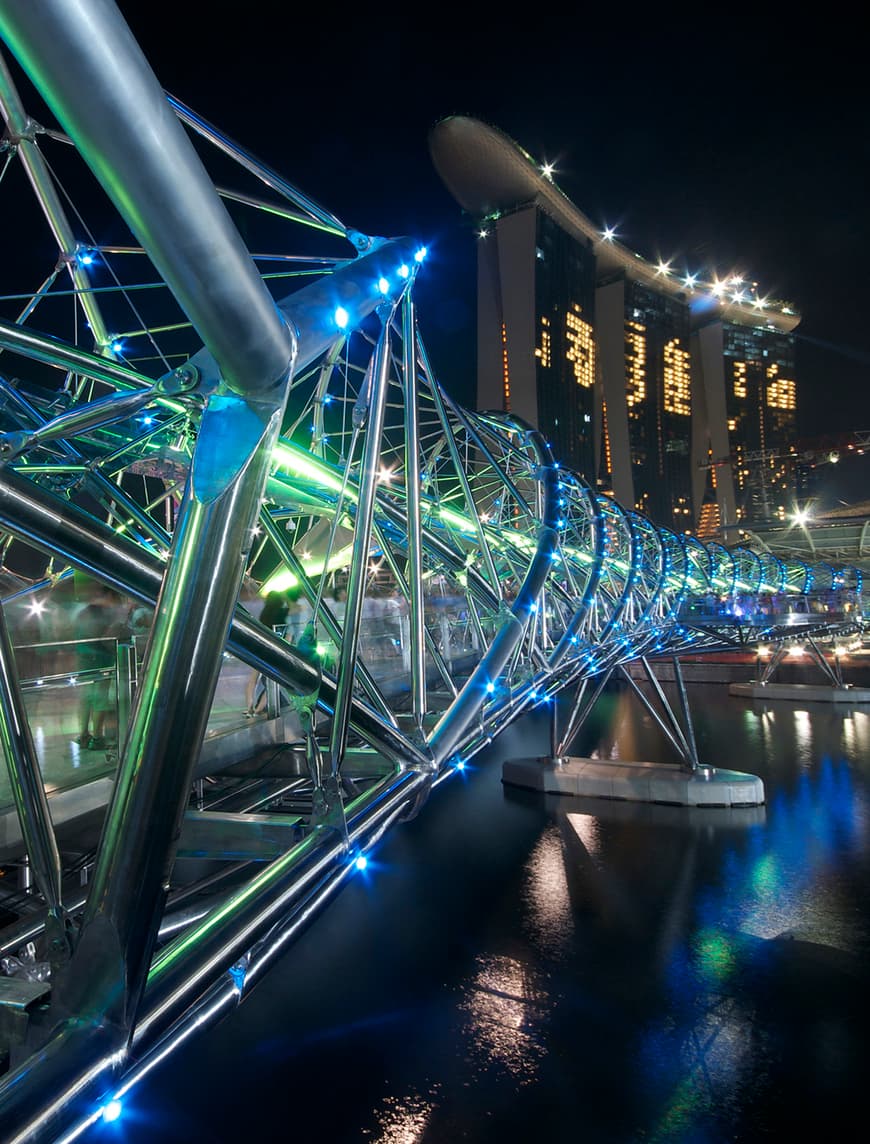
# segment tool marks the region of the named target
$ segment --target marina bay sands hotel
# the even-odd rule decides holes
[[[437,123],[430,134],[430,150],[437,172],[478,230],[478,409],[511,411],[540,429],[551,443],[555,456],[619,502],[676,531],[733,538],[741,525],[783,519],[794,511],[797,479],[794,329],[801,318],[790,307],[761,298],[755,285],[734,277],[705,282],[644,260],[597,227],[561,192],[541,166],[501,131],[469,117],[454,116]]]

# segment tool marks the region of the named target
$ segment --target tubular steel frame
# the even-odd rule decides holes
[[[541,435],[515,418],[466,412],[440,387],[419,334],[412,288],[423,261],[415,243],[362,236],[163,90],[111,0],[2,0],[0,31],[63,130],[46,130],[28,117],[7,63],[0,57],[0,105],[6,124],[4,177],[17,157],[57,244],[60,260],[12,321],[0,321],[1,357],[25,371],[27,381],[0,374],[0,528],[9,543],[25,545],[56,565],[82,570],[156,609],[88,894],[63,903],[59,855],[5,622],[0,622],[0,725],[30,867],[46,908],[41,925],[0,935],[2,953],[35,939],[51,967],[51,1001],[0,1080],[0,1123],[8,1141],[72,1139],[187,1038],[227,1012],[353,873],[355,864],[394,823],[415,813],[431,789],[522,714],[574,684],[579,698],[554,752],[560,754],[609,675],[633,659],[788,638],[794,631],[776,615],[758,619],[758,601],[826,593],[848,599],[852,612],[805,617],[810,637],[861,627],[861,575],[682,537],[611,501],[559,466]],[[303,721],[309,812],[293,819],[278,854],[183,905],[173,893],[173,866],[225,648],[290,693]],[[102,249],[69,213],[45,149],[70,142],[102,185],[132,238]],[[335,648],[333,659],[291,643],[260,624],[238,601],[245,575],[271,583],[294,577],[308,603],[316,637]],[[385,677],[363,647],[364,611],[376,562],[406,619],[407,651]],[[221,198],[292,229],[301,253],[249,255]],[[218,191],[184,128],[255,184],[256,192]],[[458,656],[439,617],[432,589],[458,602],[468,646]],[[696,756],[685,701],[685,735],[676,721],[668,735],[687,758]],[[347,578],[344,610],[326,597],[325,583],[339,571]],[[148,476],[165,480],[165,496],[142,498],[139,484]],[[172,517],[170,488],[183,482],[184,494]],[[339,253],[310,253],[311,237]],[[142,353],[121,349],[118,328]],[[252,838],[263,822],[250,814]]]

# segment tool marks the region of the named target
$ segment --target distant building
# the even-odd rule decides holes
[[[596,331],[601,346],[603,398],[607,433],[604,446],[608,453],[614,494],[620,502],[636,508],[657,522],[682,531],[694,529],[691,457],[691,406],[690,315],[686,301],[618,271],[598,287],[596,302]]]
[[[595,259],[591,242],[560,227],[553,218],[533,205],[502,213],[489,224],[491,232],[479,245],[478,271],[478,408],[511,411],[545,433],[558,459],[579,472],[593,472],[595,461],[594,425],[597,367],[593,323],[595,291]]]
[[[756,519],[772,519],[791,509],[796,471],[789,452],[795,437],[796,393],[792,331],[800,318],[791,311],[767,305],[752,288],[734,280],[704,284],[645,261],[593,225],[524,150],[499,131],[476,120],[457,116],[439,122],[430,135],[430,150],[439,175],[478,228],[478,408],[510,410],[543,431],[559,459],[581,473],[593,485],[677,531],[696,531],[701,523],[711,532]]]
[[[700,429],[695,453],[697,464],[702,464],[705,449],[713,471],[721,524],[783,521],[793,512],[804,476],[795,450],[797,401],[793,336],[788,331],[758,326],[752,327],[721,320],[713,320],[698,327],[693,337],[695,358],[701,383],[697,395]]]

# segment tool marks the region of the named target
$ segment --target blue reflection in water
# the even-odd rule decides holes
[[[500,785],[500,755],[476,757],[473,772],[436,790],[423,813],[384,839],[377,878],[356,877],[281,964],[210,1039],[207,1053],[192,1046],[161,1078],[157,1108],[203,1109],[158,1134],[162,1144],[238,1144],[255,1124],[286,1123],[289,1131],[335,1144],[530,1144],[717,1144],[803,1138],[863,1110],[867,1058],[860,1018],[870,967],[870,833],[867,816],[870,721],[865,714],[811,708],[809,732],[787,705],[764,707],[730,699],[720,687],[692,691],[696,735],[703,762],[757,772],[765,782],[768,806],[750,811],[701,811],[509,792]],[[619,695],[606,695],[576,747],[577,753],[673,761],[653,722]],[[530,757],[542,747],[518,734],[507,757]],[[231,1066],[232,1084],[214,1085],[215,1068]],[[155,1135],[125,1135],[125,1144],[152,1144]],[[800,759],[801,734],[811,742],[809,761]]]
[[[867,918],[846,917],[835,897],[843,866],[866,850],[866,797],[858,792],[849,762],[824,756],[814,770],[801,770],[791,791],[777,788],[769,805],[766,826],[750,828],[739,844],[722,850],[715,883],[697,886],[692,921],[681,942],[672,947],[665,972],[666,1012],[645,1029],[638,1050],[639,1070],[652,1100],[660,1102],[659,1117],[643,1137],[652,1141],[755,1139],[753,1124],[768,1122],[771,1104],[768,1089],[799,1045],[812,1092],[828,1086],[841,1097],[851,1086],[863,1056],[861,1036],[850,1005],[867,996],[867,977],[859,958],[867,949]],[[766,1101],[766,1110],[750,1111],[753,1092]],[[790,1097],[797,1111],[805,1102],[793,1090]],[[820,1022],[828,1032],[836,1027],[834,1037],[818,1035]],[[785,1037],[793,1039],[789,1052],[782,1045]],[[795,712],[797,728],[802,729],[801,712]]]

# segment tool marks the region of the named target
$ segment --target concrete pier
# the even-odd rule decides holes
[[[783,700],[795,702],[826,702],[854,704],[859,703],[870,703],[870,687],[837,686],[822,683],[818,684],[770,683],[749,682],[747,683],[730,683],[728,689],[729,695],[754,699]]]
[[[684,806],[728,807],[762,805],[765,800],[763,781],[755,775],[704,766],[692,772],[678,765],[614,761],[575,757],[556,760],[544,757],[505,760],[502,770],[502,780],[504,784],[547,793]]]

